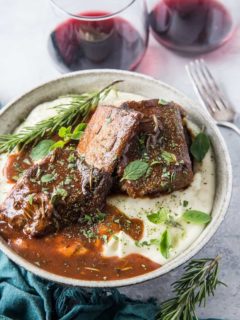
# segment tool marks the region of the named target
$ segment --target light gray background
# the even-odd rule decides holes
[[[46,45],[46,41],[52,20],[51,12],[48,6],[47,0],[0,0],[0,100],[2,105],[36,85],[53,78],[59,75],[48,56]],[[211,317],[235,320],[240,320],[240,217],[239,213],[240,201],[240,138],[234,133],[225,129],[220,129],[228,145],[233,167],[233,191],[232,198],[226,219],[214,237],[196,257],[213,257],[217,254],[222,255],[220,279],[228,284],[228,288],[220,287],[217,292],[215,298],[210,298],[206,308],[199,310],[199,317]],[[163,48],[151,38],[148,51],[137,71],[153,76],[174,86],[186,93],[189,97],[196,99],[192,88],[185,71],[184,66],[189,60]],[[240,113],[240,30],[239,28],[229,43],[220,49],[204,56],[216,76],[236,108]],[[170,296],[170,284],[180,276],[183,271],[181,267],[160,278],[144,283],[120,290],[134,298],[143,298],[156,297],[161,301]],[[240,0],[227,1],[227,3],[231,2],[235,8],[235,13],[240,11]]]

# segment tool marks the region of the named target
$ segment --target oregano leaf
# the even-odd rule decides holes
[[[53,140],[47,139],[49,140],[44,140],[40,141],[32,150],[31,149],[30,156],[33,161],[37,161],[42,159],[46,156],[48,155],[51,150],[51,148],[54,144],[55,143]]]
[[[205,133],[201,132],[195,137],[190,148],[191,153],[198,162],[201,162],[204,158],[210,147],[210,142],[209,138]]]
[[[139,160],[135,160],[135,161],[130,162],[126,167],[124,171],[123,177],[122,177],[121,181],[126,180],[137,180],[142,177],[146,174],[149,167],[148,163],[144,162],[146,161]]]
[[[211,216],[208,214],[201,211],[193,210],[188,210],[186,211],[185,211],[182,217],[186,222],[188,222],[198,224],[205,224],[210,222],[211,220]]]
[[[169,258],[169,253],[171,246],[172,242],[171,239],[171,235],[168,229],[166,229],[163,233],[160,240],[160,251],[164,258],[165,257],[166,259]]]

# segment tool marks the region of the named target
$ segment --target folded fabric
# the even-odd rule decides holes
[[[0,320],[81,320],[154,320],[156,315],[160,311],[153,298],[146,302],[131,299],[120,293],[117,289],[105,290],[101,289],[85,290],[75,287],[68,287],[50,282],[40,278],[20,267],[7,258],[4,254],[0,252]],[[207,319],[210,320],[218,320],[216,319]]]
[[[153,300],[144,303],[140,301],[133,300],[128,298],[115,289],[111,290],[106,290],[96,289],[89,291],[74,287],[68,287],[45,281],[13,263],[2,253],[0,253],[0,311],[1,319],[28,320],[50,320],[54,319],[65,320],[122,320],[153,320],[159,309]]]

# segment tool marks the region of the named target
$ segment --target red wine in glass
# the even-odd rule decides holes
[[[50,54],[62,71],[72,71],[96,68],[111,68],[132,70],[136,67],[144,55],[147,44],[136,29],[127,21],[119,17],[115,17],[101,20],[80,20],[71,18],[58,25],[50,35],[48,43],[48,47]],[[103,12],[85,12],[80,14],[81,16],[94,17],[99,17],[108,15],[111,13]]]
[[[217,48],[228,40],[232,33],[232,28],[233,24],[232,19],[227,9],[218,0],[160,0],[150,13],[150,23],[155,39],[168,48],[188,53],[203,53]]]

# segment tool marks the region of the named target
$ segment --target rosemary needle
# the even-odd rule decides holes
[[[95,109],[99,102],[107,96],[115,84],[122,82],[122,80],[118,80],[113,82],[99,91],[90,93],[76,94],[72,94],[64,96],[71,98],[71,101],[66,103],[62,103],[54,107],[59,112],[54,116],[39,122],[36,125],[23,128],[19,133],[14,134],[10,134],[0,135],[0,153],[9,152],[13,151],[15,148],[19,148],[24,149],[29,145],[37,143],[41,138],[49,136],[64,126],[73,126],[79,122],[85,120],[91,112]]]
[[[187,320],[198,319],[195,310],[196,306],[206,305],[206,300],[210,295],[214,295],[215,290],[219,284],[226,285],[218,280],[218,264],[220,259],[219,255],[213,259],[205,259],[193,260],[185,267],[185,271],[182,277],[177,282],[173,283],[173,292],[177,295],[173,298],[166,301],[161,304],[161,309],[160,313],[157,318],[157,320]]]

